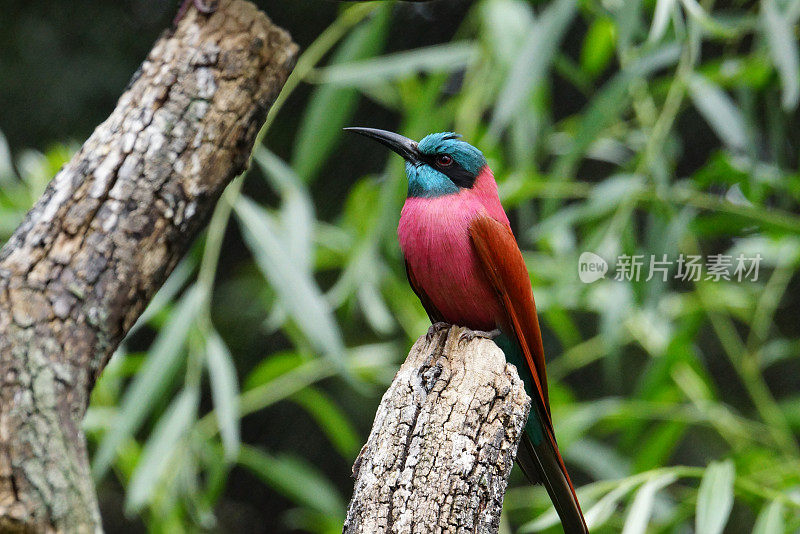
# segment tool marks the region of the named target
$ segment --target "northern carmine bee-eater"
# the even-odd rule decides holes
[[[567,534],[579,534],[588,532],[573,486],[558,449],[550,413],[543,346],[529,275],[506,214],[499,200],[497,185],[482,153],[453,133],[433,133],[417,142],[395,133],[371,128],[345,128],[384,144],[404,158],[408,182],[408,194],[399,221],[398,234],[409,281],[435,327],[440,323],[464,326],[494,340],[520,372],[533,404],[517,456],[517,462],[531,483],[542,483],[546,488]]]

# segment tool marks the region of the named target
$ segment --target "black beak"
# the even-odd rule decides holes
[[[386,146],[401,156],[407,161],[413,163],[420,163],[420,153],[418,149],[418,143],[399,134],[379,129],[360,127],[347,127],[343,130],[353,132],[375,140]]]

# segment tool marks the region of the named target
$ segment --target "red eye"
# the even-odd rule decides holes
[[[453,163],[453,159],[450,155],[446,154],[441,154],[437,156],[436,161],[437,164],[444,167],[449,166]]]

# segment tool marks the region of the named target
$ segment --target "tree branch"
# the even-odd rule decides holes
[[[507,481],[530,407],[530,400],[514,367],[506,363],[503,352],[487,339],[461,340],[466,329],[454,326],[427,339],[424,335],[416,343],[380,403],[371,433],[354,466],[355,487],[344,527],[345,534],[409,532],[497,533]]]
[[[102,528],[89,470],[85,439],[80,427],[94,382],[117,346],[201,229],[227,183],[245,168],[257,132],[293,65],[298,50],[287,33],[274,25],[251,4],[240,0],[224,0],[210,18],[191,10],[175,29],[159,39],[110,116],[55,178],[0,253],[0,531],[95,532]]]

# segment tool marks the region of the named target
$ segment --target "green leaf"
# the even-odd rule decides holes
[[[553,174],[560,177],[573,174],[573,167],[602,132],[627,109],[630,98],[630,86],[633,81],[672,64],[678,59],[680,48],[673,43],[667,43],[653,50],[648,54],[640,58],[630,66],[615,75],[598,90],[580,114],[579,122],[572,145],[568,151],[555,162]]]
[[[195,318],[202,296],[198,288],[193,286],[186,293],[171,314],[168,322],[160,332],[151,349],[144,365],[127,390],[120,404],[119,414],[111,429],[104,436],[94,460],[92,473],[97,481],[103,476],[112,462],[119,446],[131,437],[139,428],[144,420],[162,398],[177,371],[184,359],[184,344]]]
[[[534,27],[534,16],[530,3],[519,0],[490,0],[479,4],[482,26],[479,34],[482,41],[492,54],[501,64],[501,73],[511,66],[527,37]]]
[[[631,468],[629,460],[620,454],[612,447],[588,437],[588,429],[582,438],[575,441],[565,449],[564,456],[565,461],[570,462],[595,479],[600,480],[604,479],[615,480],[623,478],[631,473]],[[559,440],[561,441],[561,427],[559,424]]]
[[[639,36],[642,32],[642,8],[643,0],[626,0],[628,1],[618,3],[610,10],[615,20],[617,28],[617,48],[623,56],[635,47]]]
[[[290,358],[284,356],[282,365],[271,368],[259,368],[248,380],[248,386],[254,378],[254,387],[246,389],[240,398],[241,413],[245,415],[264,408],[284,399],[321,380],[335,375],[342,370],[328,359],[314,358],[292,368]],[[357,376],[363,376],[365,380],[389,384],[396,370],[396,366],[392,362],[398,351],[397,345],[390,343],[380,343],[350,348],[347,362],[348,368],[347,372]],[[280,373],[261,383],[257,381],[275,373]]]
[[[529,37],[519,54],[499,95],[490,126],[490,130],[495,137],[501,133],[514,117],[527,103],[532,92],[537,89],[549,69],[559,45],[576,11],[577,5],[576,0],[556,0],[538,18],[534,26],[529,33]]]
[[[655,468],[661,465],[666,465],[670,457],[674,451],[681,443],[681,439],[686,432],[690,430],[685,424],[676,422],[669,422],[657,426],[651,430],[638,441],[641,445],[635,459],[634,472],[640,472]]]
[[[674,474],[670,473],[648,481],[639,489],[633,502],[630,507],[623,529],[622,534],[646,534],[647,530],[647,526],[655,504],[655,497],[656,493],[668,485],[674,482],[677,478]]]
[[[585,513],[586,523],[590,530],[594,530],[606,523],[613,514],[620,500],[624,497],[639,484],[635,481],[627,479],[618,486],[605,495],[593,506]]]
[[[710,15],[706,11],[696,0],[681,0],[682,5],[691,18],[695,20],[705,32],[713,36],[724,38],[729,38],[735,36],[737,28],[721,22]]]
[[[189,389],[182,392],[178,395],[156,425],[139,458],[127,489],[125,508],[129,512],[136,512],[152,498],[154,490],[170,465],[172,457],[180,450],[179,444],[195,417],[199,393],[195,390]]]
[[[589,29],[583,43],[580,60],[581,68],[593,76],[596,76],[605,70],[614,54],[616,31],[614,23],[612,19],[606,17],[602,17],[595,20]]]
[[[297,368],[307,360],[300,355],[294,352],[280,352],[272,354],[268,357],[262,360],[248,376],[245,382],[244,390],[247,391],[259,386],[263,385]]]
[[[784,516],[784,505],[780,502],[776,500],[763,507],[759,514],[753,529],[753,534],[778,534],[786,532]]]
[[[470,42],[456,42],[390,54],[371,59],[335,65],[317,70],[314,82],[344,86],[360,87],[385,82],[423,72],[450,72],[466,68],[477,56],[477,47]]]
[[[375,281],[371,280],[365,280],[363,284],[357,288],[357,294],[359,303],[367,320],[372,328],[377,332],[383,334],[390,334],[395,328],[395,320],[381,294],[380,289]]]
[[[782,88],[782,107],[787,110],[792,110],[797,106],[800,95],[800,55],[798,51],[797,38],[795,34],[794,23],[786,14],[782,12],[775,0],[762,0],[761,8],[762,32],[769,46],[770,54],[780,76]]]
[[[263,147],[259,147],[254,154],[254,160],[262,169],[274,188],[280,192],[282,204],[280,209],[282,226],[286,232],[284,242],[297,267],[310,273],[313,253],[314,224],[315,220],[313,203],[309,193],[304,184],[290,166],[274,154]]]
[[[335,403],[331,398],[318,389],[309,387],[297,392],[292,398],[310,414],[329,438],[336,449],[344,458],[350,460],[354,458],[359,449],[361,441],[352,424],[346,415]]]
[[[0,183],[4,186],[12,184],[15,180],[12,180],[15,176],[11,154],[6,138],[0,131]]]
[[[722,462],[712,462],[706,470],[701,481],[697,500],[696,511],[695,532],[709,534],[719,534],[723,531],[732,508],[734,497],[735,466],[731,460],[726,460]]]
[[[339,87],[332,85],[322,85],[315,90],[305,108],[295,141],[291,163],[297,174],[305,181],[310,181],[315,177],[341,137],[341,129],[350,119],[357,103],[358,94],[355,89]],[[337,49],[331,60],[331,66],[373,56],[383,47],[391,14],[391,5],[383,5],[376,10],[371,19],[356,27]]]
[[[286,245],[280,237],[283,233],[266,211],[247,198],[241,197],[235,205],[235,210],[240,222],[246,243],[253,254],[258,266],[280,299],[282,305],[291,316],[316,350],[330,357],[343,371],[345,368],[343,359],[344,347],[338,325],[333,315],[333,311],[310,275],[296,268],[292,259],[285,251]]]
[[[735,104],[725,92],[702,76],[695,74],[690,77],[689,82],[690,95],[695,106],[719,138],[731,148],[742,151],[747,147],[748,138],[744,118]]]
[[[212,330],[207,334],[206,343],[206,361],[214,406],[214,410],[218,423],[225,452],[225,459],[232,462],[237,458],[240,442],[239,419],[239,391],[235,365],[227,346],[216,331]]]
[[[290,532],[306,532],[318,534],[341,534],[342,530],[342,521],[340,518],[327,516],[316,511],[303,508],[295,508],[287,511],[283,518],[285,525]]]
[[[675,4],[676,0],[657,0],[652,23],[648,37],[648,41],[655,42],[660,40],[666,32],[669,23],[669,19]]]
[[[251,446],[243,445],[240,451],[239,463],[254,473],[271,487],[299,505],[315,510],[327,515],[340,518],[344,518],[344,502],[333,484],[316,469],[301,458],[289,454],[271,455]]]

